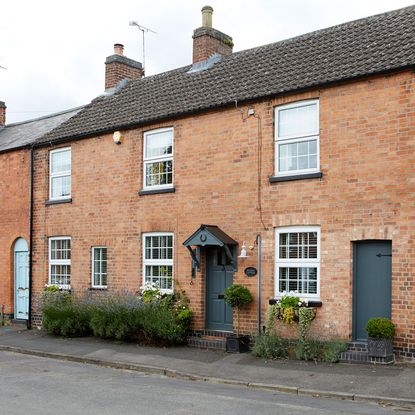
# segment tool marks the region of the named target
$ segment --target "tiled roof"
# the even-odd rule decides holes
[[[31,144],[79,112],[82,107],[76,108],[38,118],[22,122],[10,124],[0,128],[0,152],[8,151],[27,146]]]
[[[73,118],[39,139],[38,144],[56,140],[73,139],[124,128],[128,128],[191,113],[244,101],[268,97],[377,73],[381,73],[413,66],[415,62],[415,5],[405,8],[354,21],[275,43],[235,53],[226,57],[206,71],[188,73],[190,66],[132,81],[116,94],[95,99]]]

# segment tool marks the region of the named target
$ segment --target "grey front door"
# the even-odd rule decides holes
[[[233,329],[232,321],[233,319],[231,306],[227,305],[224,299],[224,290],[232,284],[233,280],[233,267],[222,248],[218,247],[210,248],[206,248],[206,328],[215,330],[232,331]]]
[[[365,327],[369,318],[380,317],[391,318],[391,277],[392,271],[391,267],[392,253],[392,248],[391,241],[362,241],[354,243],[354,276],[353,299],[353,339],[358,341],[367,340],[367,335]]]

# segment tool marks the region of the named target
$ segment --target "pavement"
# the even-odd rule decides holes
[[[105,340],[92,337],[80,338],[61,338],[49,336],[41,330],[27,330],[17,327],[1,327],[0,332],[0,350],[71,361],[129,370],[187,380],[233,385],[253,389],[270,390],[298,395],[333,398],[348,400],[372,401],[385,404],[404,404],[415,410],[415,364],[399,363],[390,366],[357,364],[332,364],[287,360],[270,361],[256,358],[249,354],[228,354],[220,351],[204,350],[187,347],[160,348]]]

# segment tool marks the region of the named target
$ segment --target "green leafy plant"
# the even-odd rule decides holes
[[[303,304],[298,296],[295,296],[291,294],[283,295],[278,301],[276,305],[280,310],[279,317],[282,318],[283,322],[287,324],[291,324],[298,320],[298,311],[299,307],[303,305]]]
[[[282,296],[278,303],[281,308],[297,308],[302,304],[299,297],[297,296],[286,295]]]
[[[339,357],[341,353],[346,351],[348,347],[348,346],[347,342],[337,341],[330,341],[325,343],[323,350],[323,354],[322,359],[324,362],[331,363],[335,363],[339,361]]]
[[[322,361],[330,363],[338,362],[341,353],[347,350],[347,343],[345,342],[335,340],[329,341],[322,341],[315,339],[308,339],[307,342],[298,341],[294,349],[296,357],[301,360]]]
[[[257,357],[268,359],[286,358],[288,355],[288,341],[280,338],[280,337],[274,334],[264,334],[266,335],[258,336],[254,337],[254,344],[252,350],[252,354]]]
[[[225,290],[225,301],[234,309],[236,309],[237,319],[237,334],[239,337],[239,318],[240,310],[244,307],[253,302],[253,297],[249,289],[243,286],[238,284],[234,284]]]
[[[43,326],[47,332],[51,334],[69,337],[93,334],[94,336],[117,340],[136,341],[143,343],[159,345],[166,345],[183,344],[186,340],[186,335],[191,323],[192,314],[187,297],[182,293],[176,297],[175,295],[154,297],[147,303],[142,296],[126,292],[115,294],[95,296],[88,295],[77,298],[67,292],[59,291],[45,291],[42,295],[41,305],[43,316]]]
[[[372,318],[367,321],[366,330],[370,338],[380,338],[389,339],[394,337],[395,331],[395,327],[391,320],[386,318]]]

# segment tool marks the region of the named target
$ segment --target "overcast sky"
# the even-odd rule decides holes
[[[85,104],[104,91],[104,63],[106,56],[113,54],[113,43],[125,44],[125,55],[142,62],[141,32],[128,24],[130,20],[137,20],[140,24],[157,32],[146,34],[146,76],[192,63],[192,31],[201,25],[201,8],[208,3],[214,8],[213,27],[233,37],[235,51],[241,50],[273,42],[348,21],[411,5],[415,0],[249,0],[120,0],[116,1],[80,0],[63,1],[51,0],[1,0],[0,23],[0,64],[5,70],[0,68],[0,100],[5,101],[7,106],[7,122],[11,123],[40,116]]]

